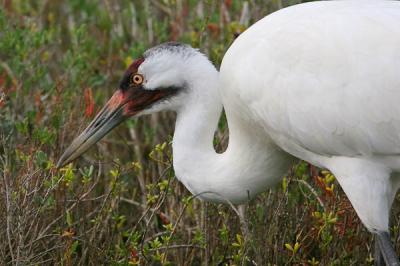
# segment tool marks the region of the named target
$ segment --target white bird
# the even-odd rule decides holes
[[[376,264],[400,265],[389,238],[389,212],[400,182],[400,3],[396,1],[373,1],[329,1],[301,4],[278,11],[257,22],[238,37],[225,54],[219,73],[203,54],[187,45],[176,43],[165,43],[150,49],[126,71],[119,88],[93,121],[63,154],[57,166],[62,166],[76,158],[126,118],[170,109],[178,113],[173,141],[173,163],[177,178],[193,193],[208,201],[242,203],[278,182],[296,157],[331,171],[335,176],[351,202],[361,220],[368,230],[377,235]],[[215,153],[212,140],[223,107],[226,113],[230,133],[228,149],[222,154]]]

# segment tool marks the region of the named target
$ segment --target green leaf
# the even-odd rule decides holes
[[[66,213],[66,217],[67,225],[70,227],[72,227],[73,223],[72,215],[71,215],[70,211],[67,210]]]

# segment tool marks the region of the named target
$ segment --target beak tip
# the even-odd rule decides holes
[[[67,164],[71,161],[69,154],[69,149],[67,149],[61,156],[58,161],[56,165],[56,168],[59,169]]]
[[[63,166],[62,162],[63,161],[59,160],[56,165],[56,168],[59,169]]]
[[[64,166],[66,165],[66,163],[63,157],[65,156],[61,156],[61,157],[58,161],[56,165],[56,168],[59,169]]]
[[[123,107],[125,106],[125,102],[120,93],[114,95],[104,107],[99,112],[94,119],[89,125],[78,137],[74,139],[70,145],[64,152],[59,159],[56,165],[56,168],[59,169],[77,158],[103,137],[111,130],[127,118],[127,117],[123,112]]]

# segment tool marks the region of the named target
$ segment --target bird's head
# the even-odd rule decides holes
[[[217,74],[216,70],[205,55],[187,45],[179,43],[164,43],[146,51],[143,56],[132,63],[125,72],[118,87],[112,96],[84,131],[74,140],[61,157],[57,163],[57,167],[63,166],[75,159],[97,142],[114,128],[126,119],[130,117],[153,113],[158,111],[169,110],[177,111],[186,102],[194,99],[198,93],[194,92],[191,82],[200,80],[206,81],[211,74],[213,79]]]

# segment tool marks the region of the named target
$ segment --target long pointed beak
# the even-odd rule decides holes
[[[100,111],[89,125],[71,144],[65,151],[59,160],[57,164],[57,169],[67,164],[82,154],[90,148],[90,147],[101,139],[109,132],[118,125],[125,120],[128,116],[124,115],[124,107],[127,102],[122,95],[122,91],[118,90]]]

